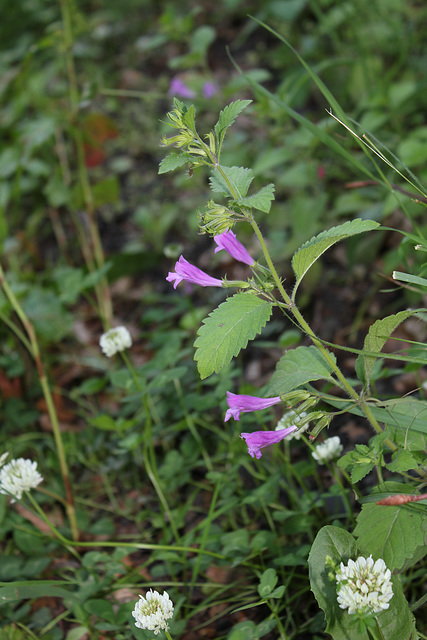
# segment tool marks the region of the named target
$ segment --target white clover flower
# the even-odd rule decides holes
[[[127,328],[123,326],[119,326],[111,329],[102,335],[99,342],[101,348],[103,352],[107,357],[111,357],[117,353],[122,351],[132,346],[132,340],[129,332]]]
[[[5,453],[0,458],[1,467],[0,472],[0,494],[10,495],[17,499],[21,499],[22,493],[38,486],[44,479],[37,470],[37,462],[22,458],[12,460],[11,462],[3,466],[5,458]]]
[[[299,414],[292,409],[284,414],[280,420],[275,428],[276,431],[282,430],[288,428],[293,425],[298,427],[298,423],[305,417],[307,416],[307,412],[302,412]],[[309,427],[309,421],[302,426],[302,427],[295,431],[291,433],[287,436],[287,440],[293,440],[291,439],[300,440],[302,435]]]
[[[135,625],[137,628],[151,630],[156,635],[162,630],[169,631],[169,626],[165,620],[172,618],[174,609],[173,604],[166,591],[161,595],[156,591],[151,590],[146,593],[145,599],[141,594],[139,600],[135,605],[132,615],[135,619]]]
[[[383,559],[379,559],[374,562],[371,554],[368,558],[360,557],[355,561],[349,560],[347,567],[341,562],[340,567],[335,574],[338,587],[337,598],[340,608],[347,609],[349,614],[360,613],[377,613],[390,607],[389,602],[393,596],[390,570],[386,566]]]
[[[343,450],[343,446],[338,436],[334,436],[325,440],[322,444],[317,445],[314,452],[312,452],[313,458],[320,464],[325,464],[331,460],[340,456]]]

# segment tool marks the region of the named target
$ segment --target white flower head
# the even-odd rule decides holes
[[[304,411],[299,414],[292,409],[284,414],[280,420],[275,428],[276,431],[282,430],[288,428],[293,425],[297,426],[300,421],[308,415]],[[300,428],[299,428],[287,436],[287,440],[293,440],[291,439],[300,440],[302,435],[309,427],[309,422],[307,422]]]
[[[172,618],[174,609],[173,604],[166,591],[161,595],[156,591],[151,590],[146,593],[145,599],[141,594],[139,600],[135,605],[132,615],[135,619],[135,625],[137,628],[151,630],[156,635],[162,630],[169,631],[169,626],[165,620]]]
[[[389,602],[393,596],[390,570],[386,566],[383,559],[373,560],[372,555],[367,558],[360,557],[355,561],[349,560],[347,567],[341,562],[340,567],[336,573],[336,580],[338,587],[337,598],[340,608],[347,609],[349,614],[362,613],[366,614],[377,613],[389,608]]]
[[[338,436],[334,436],[325,440],[322,444],[317,445],[314,452],[312,452],[313,458],[320,464],[325,464],[331,460],[340,456],[343,450],[343,446]]]
[[[13,460],[0,468],[0,494],[10,495],[19,500],[24,492],[36,487],[43,481],[43,478],[37,470],[37,463],[27,459],[21,458]],[[0,460],[4,462],[5,457],[3,453]]]
[[[111,357],[117,353],[122,351],[132,346],[132,340],[129,332],[127,328],[123,326],[119,326],[111,329],[102,335],[99,342],[101,348],[103,352],[107,357]]]

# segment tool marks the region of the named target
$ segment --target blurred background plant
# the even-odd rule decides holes
[[[204,237],[194,241],[199,209],[206,202],[205,176],[188,177],[179,172],[158,178],[159,143],[173,95],[196,105],[201,131],[208,130],[225,104],[238,97],[255,100],[230,133],[223,164],[253,166],[256,184],[276,183],[276,201],[262,228],[282,275],[290,277],[289,258],[300,244],[322,230],[353,217],[370,218],[402,231],[353,238],[316,263],[303,283],[301,302],[324,339],[356,348],[372,320],[414,304],[425,306],[425,282],[392,281],[393,270],[423,278],[425,238],[426,123],[425,26],[427,7],[414,0],[361,0],[357,3],[326,0],[175,2],[144,0],[65,0],[61,3],[27,0],[5,4],[0,23],[0,242],[6,279],[37,334],[72,477],[80,540],[100,544],[95,550],[79,549],[81,561],[52,536],[33,511],[0,495],[1,582],[0,630],[6,637],[57,640],[150,637],[130,624],[130,613],[139,593],[150,587],[170,590],[176,607],[172,637],[259,638],[321,638],[325,622],[308,588],[307,555],[317,530],[326,523],[353,528],[355,508],[341,482],[315,464],[305,446],[297,440],[252,464],[234,426],[223,425],[225,391],[233,385],[242,393],[258,392],[278,361],[277,337],[283,349],[297,345],[302,337],[277,317],[250,349],[215,380],[199,381],[192,360],[195,330],[223,292],[172,293],[165,280],[171,261],[183,250],[203,268],[209,243]],[[48,410],[37,370],[11,324],[20,322],[3,293],[0,298],[2,352],[0,356],[1,450],[36,460],[45,480],[34,496],[64,536],[71,538],[70,526],[54,494],[65,498]],[[150,406],[144,408],[129,370],[118,361],[106,362],[98,347],[99,335],[112,324],[126,324],[134,339],[133,362]],[[386,395],[423,394],[424,367],[390,361],[377,368],[374,384]],[[354,137],[326,112],[332,106],[289,45],[247,15],[267,24],[290,43],[336,98],[355,134],[365,134],[403,175],[360,147]],[[153,447],[161,490],[168,500],[168,514],[148,478],[144,457],[144,430],[150,415]],[[412,346],[410,353],[424,358],[425,333],[419,323],[407,321],[397,338]],[[346,446],[365,443],[368,433],[358,420],[333,423]],[[423,588],[425,567],[414,565],[407,597],[414,604]],[[105,539],[165,546],[152,551],[102,547]],[[167,547],[196,546],[220,556],[193,555]],[[238,279],[240,271],[218,255],[216,264]],[[272,411],[262,424],[273,428],[280,416]],[[244,427],[259,426],[260,416],[247,416]],[[277,625],[286,613],[286,628]]]

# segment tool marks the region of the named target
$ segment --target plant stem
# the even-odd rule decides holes
[[[175,521],[159,481],[157,466],[153,442],[152,429],[152,420],[151,413],[148,401],[148,395],[143,389],[139,378],[128,355],[123,351],[121,355],[131,375],[136,386],[142,397],[142,402],[145,414],[144,460],[147,473],[168,518],[176,541],[180,540]]]
[[[78,87],[72,49],[74,40],[71,9],[69,5],[69,0],[60,0],[63,27],[65,59],[68,77],[70,114],[72,123],[71,132],[76,147],[78,176],[88,218],[88,226],[91,243],[97,269],[102,269],[105,264],[103,250],[95,215],[94,201],[86,167],[83,134],[76,121],[79,108],[79,102]],[[98,284],[94,285],[104,329],[108,329],[112,324],[112,306],[109,288],[104,274]],[[91,260],[85,255],[86,262],[90,268]],[[87,246],[86,238],[84,238],[84,246]]]
[[[291,299],[285,290],[274,266],[262,234],[255,220],[250,216],[249,221],[260,243],[265,258],[277,287],[286,305],[301,328],[308,336],[327,362],[341,384],[350,397],[359,405],[373,428],[378,434],[383,433],[382,429],[365,400],[354,389],[343,374],[330,353],[315,334],[295,304]],[[397,450],[396,445],[387,438],[386,443],[393,451]]]
[[[78,540],[78,530],[75,513],[74,503],[69,474],[61,432],[57,415],[50,388],[44,369],[40,354],[39,346],[33,326],[24,312],[16,297],[6,281],[1,265],[0,268],[0,282],[5,294],[20,320],[25,330],[29,340],[30,352],[35,362],[48,413],[54,436],[66,497],[66,510],[74,540]],[[28,342],[24,342],[28,348]]]

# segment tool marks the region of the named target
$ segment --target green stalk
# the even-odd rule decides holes
[[[71,11],[68,0],[60,0],[64,39],[65,61],[67,70],[69,89],[69,101],[72,124],[71,131],[76,148],[78,176],[88,217],[89,234],[97,269],[102,269],[105,263],[102,245],[96,221],[93,197],[86,167],[82,132],[77,125],[76,121],[79,108],[79,100],[77,80],[72,50],[74,41]],[[112,306],[110,293],[107,280],[104,275],[100,282],[95,285],[95,290],[104,328],[109,328],[112,324]],[[87,245],[86,238],[83,243]]]
[[[66,500],[66,510],[70,525],[73,539],[77,540],[79,535],[78,530],[75,513],[74,503],[70,479],[60,427],[49,384],[45,373],[35,332],[33,327],[6,280],[1,265],[0,268],[0,282],[5,294],[19,318],[26,331],[29,340],[30,352],[35,362],[37,369],[53,432],[62,476],[65,490]],[[26,347],[29,343],[25,341]]]
[[[365,400],[354,389],[347,380],[337,365],[329,352],[315,334],[295,304],[286,292],[278,275],[273,263],[261,232],[255,220],[250,216],[249,221],[260,243],[265,258],[269,267],[274,280],[286,305],[303,331],[306,333],[327,362],[339,381],[348,394],[361,408],[373,428],[378,434],[383,433],[382,429]],[[396,445],[387,438],[386,443],[393,451],[397,450]]]
[[[151,424],[152,426],[151,414],[148,402],[148,398],[141,385],[140,381],[131,361],[127,354],[123,351],[121,355],[129,371],[138,390],[141,394],[145,415],[144,459],[147,473],[168,518],[176,541],[179,541],[179,535],[177,527],[171,511],[158,479],[158,473],[153,442]]]

